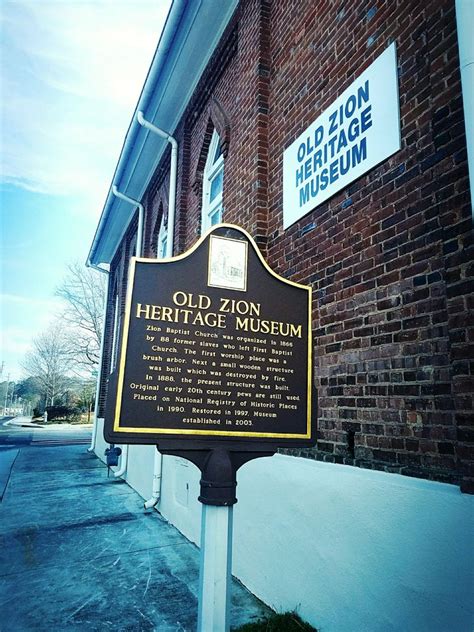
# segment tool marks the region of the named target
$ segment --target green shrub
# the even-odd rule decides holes
[[[42,416],[41,412],[39,408],[40,407],[34,407],[32,413],[32,418],[37,418]]]
[[[77,407],[59,406],[50,406],[46,408],[46,410],[48,417],[48,421],[59,420],[65,420],[69,422],[73,422],[77,423],[80,418],[80,411]]]
[[[66,406],[46,406],[47,417],[48,421],[52,421],[56,419],[63,419],[68,417],[68,415],[72,413],[72,409]]]

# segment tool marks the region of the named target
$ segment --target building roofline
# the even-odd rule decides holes
[[[139,124],[136,118],[138,111],[143,111],[146,118],[172,135],[213,52],[238,3],[238,0],[222,0],[217,4],[212,0],[173,0],[170,10],[126,135],[89,253],[87,261],[90,265],[110,264],[136,210],[112,194],[112,185],[116,185],[119,190],[133,198],[141,200],[157,166],[167,147],[167,141],[151,134]]]

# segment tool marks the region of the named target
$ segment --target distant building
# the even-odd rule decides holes
[[[318,394],[318,447],[293,451],[246,465],[239,474],[239,500],[236,511],[234,574],[273,607],[300,608],[301,615],[325,630],[468,630],[469,626],[469,591],[468,518],[473,498],[459,492],[474,492],[472,413],[474,374],[474,300],[473,229],[463,96],[472,86],[462,88],[455,6],[453,0],[348,2],[297,0],[210,0],[174,1],[129,129],[89,255],[89,263],[110,271],[95,448],[103,459],[102,421],[108,380],[116,365],[130,258],[137,250],[138,206],[113,194],[112,188],[144,206],[142,241],[145,258],[184,253],[211,226],[221,221],[240,225],[254,237],[271,267],[282,276],[313,287],[314,380]],[[173,457],[164,457],[160,512],[192,540],[199,541],[198,471],[191,464]],[[154,446],[131,446],[123,466],[127,481],[147,499],[152,493]],[[146,121],[172,135],[177,143],[176,208],[169,210],[171,144],[138,121],[140,111]],[[472,20],[472,4],[460,1],[457,8],[460,27]]]

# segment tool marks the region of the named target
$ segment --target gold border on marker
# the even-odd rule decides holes
[[[312,288],[284,278],[272,270],[266,262],[254,240],[249,233],[240,227],[232,224],[222,223],[212,227],[188,250],[183,254],[168,258],[156,259],[131,257],[129,268],[123,334],[121,347],[114,424],[114,433],[146,434],[206,436],[279,438],[284,439],[311,439],[312,379]],[[229,228],[244,234],[251,244],[265,269],[279,281],[299,288],[308,292],[308,359],[307,382],[307,419],[306,434],[288,433],[266,433],[246,431],[216,431],[206,430],[158,428],[120,427],[120,419],[128,340],[136,262],[145,263],[164,264],[177,261],[186,258],[198,248],[212,232],[222,228]]]

